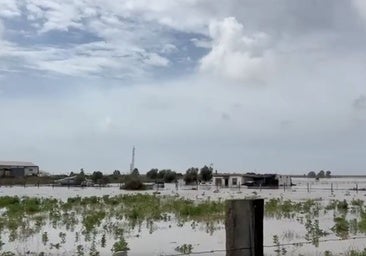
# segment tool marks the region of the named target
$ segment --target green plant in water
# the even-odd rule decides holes
[[[101,246],[103,249],[106,245],[106,236],[107,235],[103,234],[101,240]]]
[[[76,254],[77,252],[77,256],[84,256],[84,249],[83,245],[78,245],[77,247]]]
[[[305,236],[305,239],[309,241],[311,241],[311,243],[317,247],[319,246],[319,239],[322,237],[327,235],[328,233],[321,229],[320,228],[319,224],[319,220],[315,219],[313,222],[310,215],[307,215],[306,218],[305,228],[307,232]]]
[[[176,251],[181,253],[184,254],[191,254],[193,249],[193,248],[192,244],[184,244],[180,246],[177,246],[175,249]]]
[[[347,256],[366,256],[366,247],[363,251],[359,251],[353,250],[350,251],[345,254]]]
[[[343,239],[346,239],[349,235],[349,224],[345,217],[345,215],[341,215],[343,216],[335,217],[334,220],[335,224],[331,229],[337,236]]]
[[[47,232],[44,232],[42,235],[42,242],[44,246],[47,244],[48,240],[48,236]]]
[[[129,250],[128,245],[128,244],[125,240],[123,236],[118,239],[120,240],[114,243],[112,248],[111,250],[112,252],[125,251]]]

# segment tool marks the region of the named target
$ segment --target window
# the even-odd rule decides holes
[[[235,186],[237,185],[237,178],[232,178],[232,185]]]

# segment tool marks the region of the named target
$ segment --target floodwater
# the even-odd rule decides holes
[[[215,187],[207,186],[200,186],[198,190],[193,190],[189,187],[180,187],[177,191],[174,184],[168,185],[163,189],[159,189],[160,195],[176,195],[197,201],[237,199],[250,197],[263,198],[267,201],[272,198],[279,198],[288,199],[297,202],[302,202],[309,199],[314,199],[323,206],[328,205],[333,199],[350,201],[355,199],[366,200],[366,178],[332,178],[319,180],[304,178],[294,178],[292,182],[297,185],[291,188],[269,189],[260,189],[235,188],[219,189],[218,193],[214,193]],[[214,227],[208,228],[207,223],[196,223],[188,222],[180,224],[173,219],[169,221],[156,221],[149,227],[144,223],[128,232],[125,236],[129,248],[128,255],[174,255],[180,253],[174,249],[185,244],[192,245],[192,252],[206,251],[205,255],[225,255],[225,227],[223,223],[216,223]],[[265,255],[323,255],[326,250],[330,251],[335,255],[343,255],[351,250],[363,250],[366,246],[366,239],[364,234],[357,232],[348,236],[356,239],[341,240],[332,230],[334,223],[334,212],[321,212],[318,217],[320,229],[325,231],[329,234],[321,238],[318,246],[311,243],[302,243],[308,241],[306,237],[307,231],[303,222],[296,218],[282,218],[264,217],[264,235]],[[78,225],[72,232],[64,227],[52,227],[52,225],[44,225],[38,234],[9,241],[9,233],[4,232],[0,235],[3,243],[2,251],[11,251],[18,255],[23,255],[29,252],[46,252],[46,255],[76,255],[74,249],[76,241],[83,246],[85,255],[89,255],[91,245],[90,241],[94,241],[100,255],[112,255],[111,248],[114,242],[113,238],[108,235],[104,246],[100,244],[100,233],[94,234],[95,238],[85,239],[81,234],[79,239],[77,235]],[[14,196],[45,197],[66,200],[70,197],[102,196],[107,195],[111,196],[130,193],[139,193],[120,190],[116,184],[109,187],[101,188],[90,187],[86,188],[40,186],[42,187],[24,187],[18,186],[8,187],[4,186],[0,187],[0,196]],[[60,241],[60,232],[66,234],[60,248],[56,249],[52,246]],[[288,245],[276,247],[273,240],[274,236],[279,237],[279,243]],[[48,235],[48,242],[46,247],[41,236],[46,231]],[[352,213],[347,213],[347,219],[353,219]],[[142,192],[153,194],[154,191]]]

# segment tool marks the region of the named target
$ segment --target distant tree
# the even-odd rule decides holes
[[[192,167],[187,170],[185,175],[184,176],[184,180],[186,184],[197,183],[198,183],[198,168],[197,168]]]
[[[126,178],[124,186],[121,188],[128,190],[144,190],[145,188],[145,186],[142,181],[140,176],[135,174],[131,174],[131,175],[126,176]]]
[[[136,168],[134,168],[131,174],[132,175],[137,176],[141,175],[139,173],[139,170]]]
[[[91,177],[91,178],[94,183],[100,183],[100,182],[103,178],[103,173],[99,171],[94,171]]]
[[[158,169],[154,168],[152,169],[146,173],[146,175],[149,179],[153,179],[153,180],[157,179],[158,175]]]
[[[170,183],[176,180],[176,176],[177,176],[176,172],[169,170],[165,170],[165,174],[163,179],[165,183]]]
[[[326,171],[325,177],[326,176],[328,178],[332,177],[331,176],[331,171]]]
[[[318,178],[324,178],[325,176],[325,172],[322,170],[320,171],[319,172],[316,176]]]
[[[163,180],[166,174],[166,171],[168,170],[162,169],[164,170],[160,170],[157,175],[157,177],[159,180]]]
[[[212,175],[213,171],[212,167],[209,167],[205,165],[205,166],[200,169],[200,174],[199,176],[202,181],[210,181],[212,179]]]
[[[119,170],[114,170],[113,175],[116,176],[120,176],[121,174]]]
[[[81,169],[79,174],[77,176],[75,180],[76,185],[81,185],[81,183],[85,181],[86,178],[85,177],[84,171],[85,170]]]
[[[315,178],[316,177],[316,173],[314,171],[310,171],[307,176],[307,177],[311,178]]]
[[[71,171],[69,175],[71,177],[75,175],[73,171]]]

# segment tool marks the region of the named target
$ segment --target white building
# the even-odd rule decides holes
[[[292,186],[292,181],[291,176],[287,175],[269,174],[262,174],[248,173],[244,174],[232,173],[217,173],[213,175],[213,184],[220,187],[238,187],[244,185],[244,186],[267,187]]]

